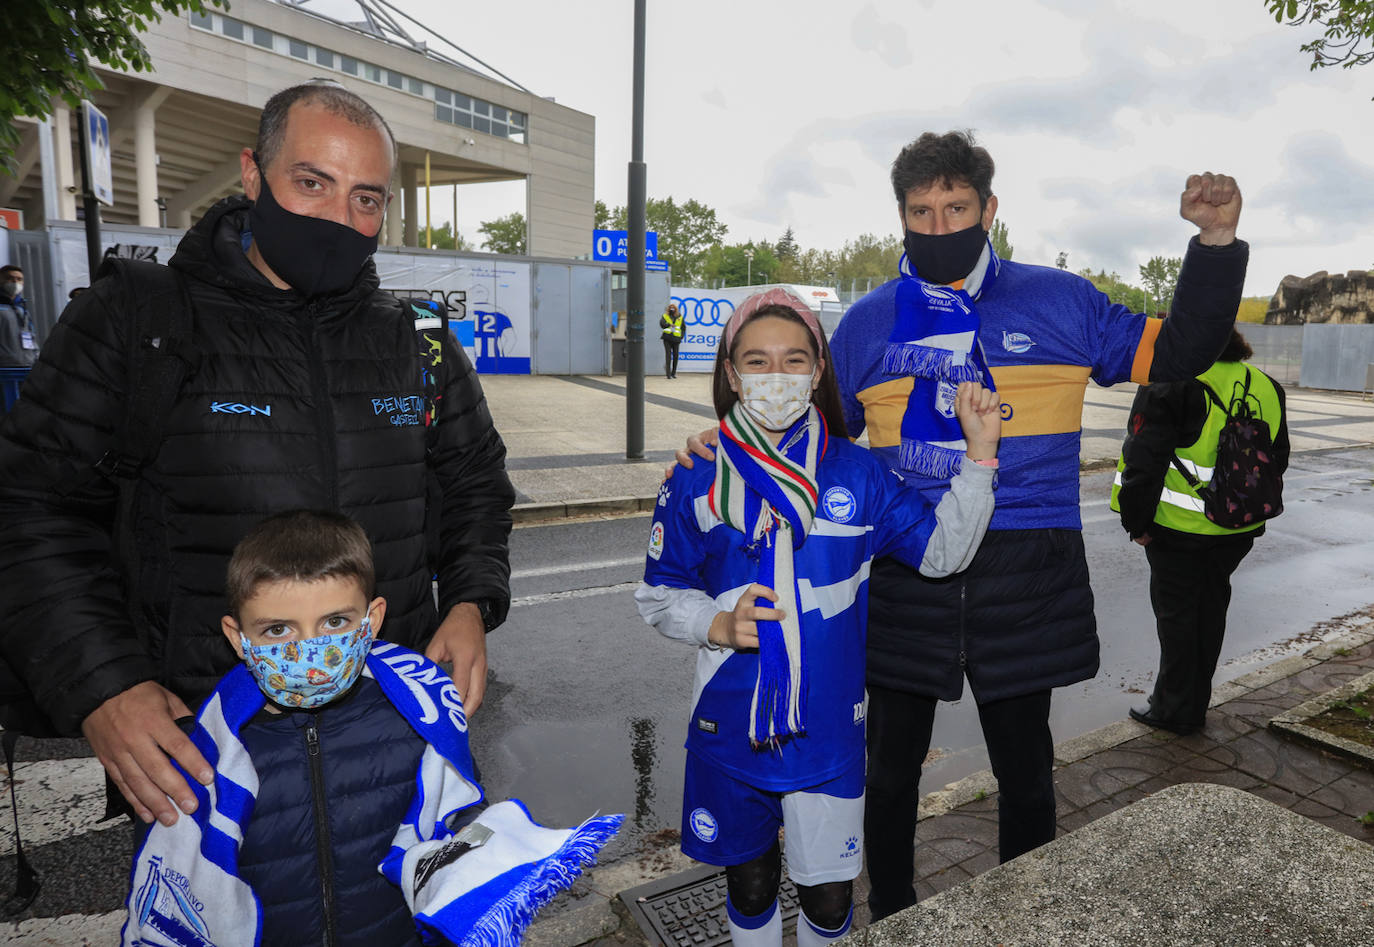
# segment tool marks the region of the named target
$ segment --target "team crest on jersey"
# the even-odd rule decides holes
[[[714,842],[719,832],[719,826],[714,816],[704,808],[697,808],[689,815],[689,824],[694,834],[704,842],[709,843]]]
[[[664,527],[662,522],[655,521],[652,526],[649,540],[647,553],[650,558],[656,561],[660,559],[663,551],[664,541]]]
[[[1028,335],[1018,332],[1009,332],[1004,330],[1002,336],[1002,343],[1005,350],[1018,354],[1027,352],[1030,348],[1036,344]]]
[[[828,489],[822,497],[822,507],[827,517],[834,522],[843,524],[851,521],[856,513],[856,500],[852,493],[842,486],[836,486]]]

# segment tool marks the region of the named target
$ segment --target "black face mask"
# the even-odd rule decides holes
[[[947,285],[967,277],[977,264],[986,243],[986,232],[979,223],[960,231],[938,235],[920,234],[907,229],[904,238],[904,247],[909,263],[918,276],[930,283]]]
[[[366,236],[348,226],[329,220],[296,214],[281,207],[275,200],[259,164],[260,194],[249,209],[249,226],[255,243],[266,264],[296,292],[307,297],[336,293],[351,286],[366,262],[378,246],[378,236]]]

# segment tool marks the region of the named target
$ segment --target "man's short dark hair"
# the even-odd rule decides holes
[[[992,180],[995,168],[993,160],[987,150],[977,144],[971,131],[952,131],[942,135],[926,132],[902,149],[892,165],[891,178],[899,208],[904,208],[907,193],[912,189],[923,190],[938,182],[946,190],[965,183],[978,193],[982,208],[992,195]]]
[[[264,169],[270,164],[280,150],[284,139],[289,109],[296,104],[317,104],[359,127],[369,129],[381,127],[391,144],[394,165],[396,156],[396,139],[381,114],[362,98],[332,80],[314,80],[281,91],[273,95],[264,107],[260,118],[256,148],[259,165]]]
[[[375,587],[375,570],[371,543],[362,527],[350,517],[333,511],[296,510],[273,515],[253,527],[236,546],[227,568],[226,595],[229,613],[237,620],[244,603],[252,598],[261,583],[286,581],[311,582],[329,578],[355,578],[366,597],[372,598]]]
[[[23,275],[22,267],[16,264],[7,264],[0,268],[0,275],[5,275],[11,272],[15,272]]]

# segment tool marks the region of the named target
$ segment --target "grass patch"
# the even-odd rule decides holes
[[[1333,705],[1322,713],[1306,721],[1306,725],[1343,738],[1374,748],[1374,688]]]

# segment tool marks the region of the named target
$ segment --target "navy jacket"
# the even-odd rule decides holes
[[[375,681],[364,676],[347,696],[316,711],[290,711],[276,716],[263,711],[239,733],[260,777],[259,792],[240,852],[240,874],[255,890],[263,907],[263,947],[303,947],[307,945],[404,947],[420,943],[401,891],[377,871],[415,791],[415,777],[425,744],[388,700]]]

